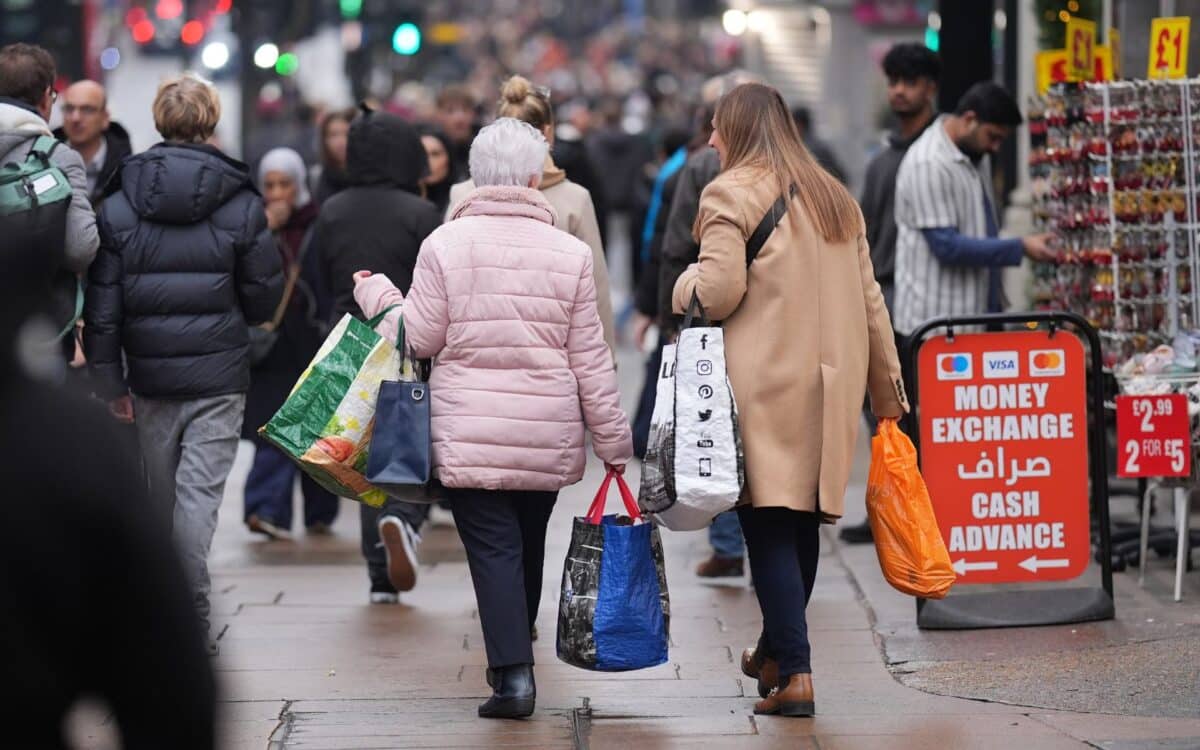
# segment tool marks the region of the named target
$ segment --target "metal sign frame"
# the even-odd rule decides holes
[[[930,320],[918,327],[907,340],[905,356],[912,382],[907,384],[911,399],[915,425],[919,425],[919,377],[918,356],[922,345],[930,334],[943,328],[952,341],[955,327],[972,326],[1045,325],[1051,337],[1064,330],[1086,341],[1091,367],[1088,376],[1088,447],[1091,493],[1091,518],[1098,523],[1101,549],[1101,587],[1055,587],[1042,589],[994,590],[968,594],[952,594],[941,600],[916,599],[917,625],[924,629],[961,629],[1049,625],[1112,619],[1115,615],[1112,573],[1110,524],[1108,500],[1107,441],[1104,420],[1103,362],[1099,334],[1083,317],[1071,312],[1027,312],[938,318]],[[920,456],[920,430],[918,426],[911,437]]]

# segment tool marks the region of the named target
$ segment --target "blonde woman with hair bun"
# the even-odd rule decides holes
[[[604,331],[604,339],[615,359],[615,330],[608,270],[593,202],[587,189],[568,179],[566,173],[555,165],[551,156],[547,153],[540,188],[542,194],[556,212],[555,227],[568,233],[587,244],[593,255],[593,268],[597,297],[597,305]],[[554,142],[555,117],[548,90],[534,85],[523,76],[513,75],[503,84],[495,115],[499,118],[510,117],[529,124],[542,133],[552,150]],[[476,186],[471,179],[453,186],[445,219],[450,220],[458,206]]]

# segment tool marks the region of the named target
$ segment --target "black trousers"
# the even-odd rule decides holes
[[[542,588],[546,530],[558,492],[502,491],[446,488],[458,532],[465,547],[474,588],[489,666],[493,669],[520,664],[534,664],[530,626],[536,621]]]
[[[811,672],[809,641],[805,610],[811,595],[816,576],[819,554],[819,518],[817,514],[801,512],[779,507],[755,508],[743,505],[738,511],[745,539],[753,579],[763,619],[763,629],[758,646],[762,653],[778,661],[780,668],[780,680],[783,685],[791,675]]]

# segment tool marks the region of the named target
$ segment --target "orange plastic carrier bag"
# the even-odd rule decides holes
[[[911,441],[899,428],[895,419],[882,419],[872,442],[872,453],[866,498],[867,511],[882,572],[892,586],[905,594],[928,599],[942,599],[957,578],[938,526],[927,488],[918,468],[916,451]]]

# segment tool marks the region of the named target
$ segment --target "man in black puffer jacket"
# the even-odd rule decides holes
[[[353,274],[361,269],[388,276],[404,294],[408,292],[421,243],[441,224],[442,214],[434,204],[420,197],[420,179],[428,174],[428,158],[417,132],[410,124],[393,115],[365,109],[350,127],[347,149],[347,175],[350,186],[325,201],[314,228],[313,245],[323,264],[324,276],[332,285],[335,320],[345,314],[363,317],[353,295]],[[416,583],[418,534],[429,513],[429,505],[390,500],[382,510],[360,505],[362,551],[367,561],[373,603],[395,603],[398,599],[397,590],[410,590]]]
[[[147,469],[154,509],[172,533],[193,587],[193,599],[204,626],[209,626],[207,558],[225,482],[235,457],[249,383],[248,326],[270,320],[282,296],[281,258],[267,227],[262,201],[251,181],[247,167],[205,143],[211,137],[221,112],[216,90],[196,77],[185,76],[163,83],[154,102],[154,121],[165,142],[123,162],[119,191],[104,200],[100,212],[101,249],[90,270],[85,307],[85,347],[97,394],[109,401],[112,414],[123,422],[135,422]]]

